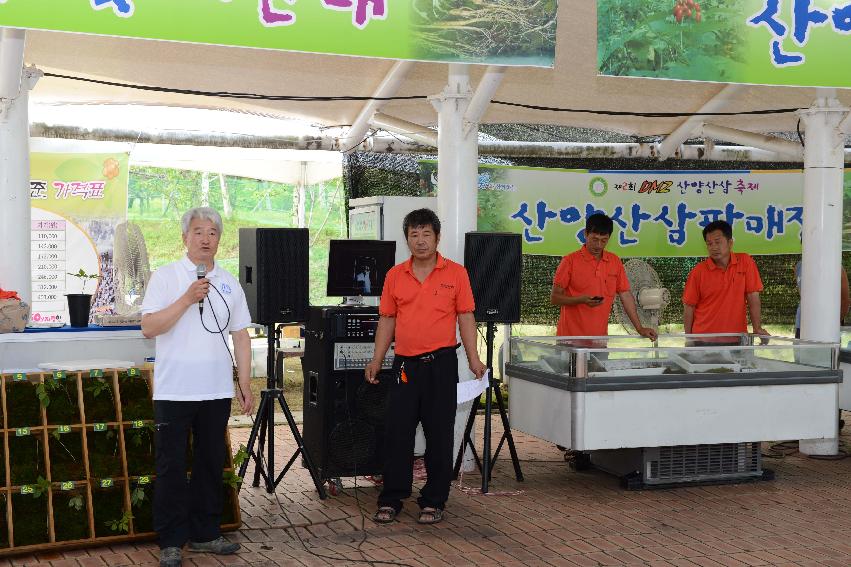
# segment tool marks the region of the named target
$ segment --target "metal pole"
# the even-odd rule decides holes
[[[468,67],[460,64],[449,64],[448,85],[443,92],[431,100],[438,111],[438,167],[439,189],[437,193],[437,212],[442,222],[440,249],[443,255],[459,263],[463,263],[464,235],[476,228],[478,162],[477,127],[465,134],[463,120],[472,96]]]
[[[488,377],[488,385],[485,394],[485,409],[484,432],[482,458],[482,492],[487,494],[489,487],[489,483],[491,472],[492,459],[491,448],[491,428],[492,394],[493,352],[493,346],[495,335],[495,323],[488,321],[486,335],[486,349],[487,353],[486,364],[490,374]]]
[[[2,27],[0,31],[0,242],[6,243],[0,249],[0,288],[17,291],[25,302],[32,304],[30,233],[31,235],[30,183],[28,94],[40,75],[35,69],[24,69],[23,62],[25,31]]]
[[[425,126],[382,113],[377,113],[372,117],[371,126],[401,135],[417,143],[433,147],[437,147],[437,131]]]
[[[489,66],[481,79],[465,113],[464,120],[464,132],[465,134],[472,130],[478,130],[478,125],[500,85],[507,70],[507,67],[493,66]]]
[[[800,144],[772,136],[750,132],[732,128],[708,123],[704,123],[699,130],[704,138],[719,140],[736,143],[776,153],[782,157],[791,161],[800,161],[803,156],[803,149]]]
[[[369,128],[370,122],[373,116],[388,101],[380,100],[370,100],[362,108],[345,137],[341,139],[340,150],[346,152],[357,151],[362,140]],[[415,64],[411,61],[397,61],[391,68],[381,83],[374,92],[373,96],[378,99],[394,96]]]
[[[24,57],[26,34],[24,30],[12,28],[0,28],[0,100],[15,100],[23,89],[21,72],[24,67]]]
[[[801,335],[803,339],[831,342],[838,342],[840,337],[840,278],[842,245],[843,171],[844,138],[839,126],[849,109],[840,106],[832,91],[819,90],[818,97],[809,109],[799,112],[805,127],[803,244],[801,290]],[[803,454],[834,455],[838,449],[838,430],[832,439],[800,440],[799,447]]]
[[[269,136],[207,132],[169,131],[146,131],[119,129],[92,128],[69,124],[35,122],[30,124],[30,137],[41,138],[127,142],[137,144],[153,144],[209,146],[235,148],[289,149],[335,151],[340,149],[340,138],[329,135],[283,136]],[[478,144],[479,154],[506,157],[582,159],[657,159],[659,144],[649,142],[633,143],[535,142],[480,140]],[[425,126],[383,114],[377,113],[371,122],[372,126],[411,139],[407,142],[397,137],[378,135],[357,150],[388,154],[416,154],[431,153],[437,145],[437,133]],[[776,152],[752,147],[719,145],[709,140],[704,144],[682,145],[671,159],[705,161],[787,162],[792,159]],[[845,161],[851,163],[851,148],[845,151]],[[131,165],[137,164],[131,158]]]
[[[440,251],[445,257],[462,264],[465,233],[476,229],[478,162],[478,127],[464,133],[464,117],[472,97],[468,67],[460,64],[448,64],[448,84],[441,93],[430,98],[438,114],[438,172],[437,213],[441,221]],[[467,415],[470,410],[470,403],[458,404],[455,423],[453,455],[457,455],[463,438]],[[472,379],[472,374],[469,370],[466,355],[458,353],[458,379],[464,381]],[[471,470],[471,460],[466,460],[467,466],[461,470]]]
[[[270,401],[268,411],[264,417],[267,419],[266,434],[267,446],[267,457],[266,461],[267,467],[266,489],[268,493],[273,493],[275,488],[274,481],[274,464],[275,458],[274,445],[275,441],[274,432],[274,404]],[[275,386],[275,342],[274,338],[275,324],[267,325],[267,387],[274,392]]]
[[[705,118],[704,116],[690,116],[660,143],[658,149],[658,160],[663,161],[673,156]],[[743,88],[741,84],[728,84],[709,100],[699,109],[699,113],[706,113],[720,111],[729,105],[730,101],[735,99]]]

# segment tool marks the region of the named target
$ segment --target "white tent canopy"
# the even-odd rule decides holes
[[[206,146],[119,143],[33,138],[30,144],[31,152],[128,152],[131,165],[198,171],[297,185],[313,185],[338,178],[342,175],[342,160],[339,152],[319,151],[278,150],[248,148],[230,148]]]
[[[386,60],[187,44],[47,32],[28,32],[24,59],[45,71],[104,80],[203,91],[230,91],[277,95],[372,95],[395,62]],[[696,112],[724,87],[720,84],[597,76],[595,0],[562,0],[559,5],[555,69],[509,68],[493,99],[552,107],[649,112]],[[134,103],[237,110],[278,117],[301,118],[327,126],[351,124],[365,104],[358,101],[311,102],[266,102],[171,94],[114,87],[44,77],[30,95],[35,102],[73,102],[85,104]],[[481,120],[487,123],[547,123],[604,129],[639,135],[663,135],[675,130],[683,118],[647,118],[538,111],[491,104]],[[808,107],[813,100],[815,88],[752,86],[739,91],[722,111],[735,111],[785,107]],[[434,95],[446,85],[446,64],[415,63],[395,95]],[[798,119],[792,113],[779,115],[719,117],[713,123],[759,132],[794,130]],[[426,99],[388,102],[382,112],[420,125],[435,125],[438,117]],[[470,81],[475,85],[486,68],[473,65]],[[840,100],[851,104],[851,92],[841,91]]]

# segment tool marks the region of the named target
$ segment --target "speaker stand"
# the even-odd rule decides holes
[[[504,402],[501,393],[500,382],[493,378],[493,354],[496,324],[488,321],[486,336],[487,360],[487,367],[490,371],[489,376],[489,383],[485,393],[485,414],[482,456],[481,461],[477,454],[471,436],[472,431],[480,403],[480,396],[474,399],[466,425],[460,449],[456,458],[454,469],[454,477],[458,477],[465,449],[469,445],[472,450],[478,467],[482,475],[482,493],[488,493],[492,468],[503,446],[507,442],[517,481],[524,481]],[[495,452],[491,456],[491,429],[492,393],[495,393],[504,431]]]
[[[326,492],[309,452],[305,450],[303,440],[283,393],[283,376],[277,378],[275,364],[275,325],[267,325],[268,348],[267,357],[267,388],[261,391],[260,402],[248,441],[247,449],[248,457],[239,468],[239,476],[244,478],[250,458],[254,460],[255,464],[254,476],[252,486],[257,488],[262,475],[267,493],[273,493],[284,476],[288,472],[299,455],[301,455],[305,466],[309,471],[320,498],[324,500],[327,496]],[[275,458],[274,441],[274,427],[275,401],[281,407],[297,445],[297,449],[276,478],[274,471]],[[255,451],[254,446],[259,434],[259,442]],[[267,458],[262,458],[265,449]]]

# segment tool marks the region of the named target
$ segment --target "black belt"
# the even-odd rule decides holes
[[[403,361],[403,362],[408,361],[414,362],[429,363],[433,361],[437,358],[448,353],[453,352],[461,345],[459,343],[453,346],[445,347],[429,352],[411,356],[408,356],[395,354],[394,358]]]

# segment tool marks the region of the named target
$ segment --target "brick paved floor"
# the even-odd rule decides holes
[[[517,443],[526,482],[514,482],[510,460],[500,460],[493,474],[492,491],[523,491],[519,494],[474,495],[453,488],[444,523],[434,526],[417,526],[412,502],[393,526],[377,526],[360,514],[371,515],[378,489],[361,478],[357,502],[352,478],[345,481],[345,494],[320,501],[305,470],[296,467],[284,478],[275,496],[248,485],[241,493],[243,528],[229,536],[246,548],[240,555],[223,558],[187,553],[184,565],[359,565],[349,560],[362,559],[428,567],[477,565],[580,566],[643,565],[689,567],[701,566],[812,565],[851,567],[851,460],[819,461],[795,455],[765,460],[765,466],[776,470],[776,481],[749,484],[628,492],[619,488],[617,480],[601,472],[572,472],[552,445],[517,433]],[[11,558],[0,565],[90,566],[157,565],[155,544],[138,544]],[[293,446],[287,427],[276,429],[279,460],[292,454]],[[232,429],[235,444],[247,440],[248,429]],[[469,487],[481,484],[478,473],[462,479]],[[849,442],[851,425],[843,439]]]

